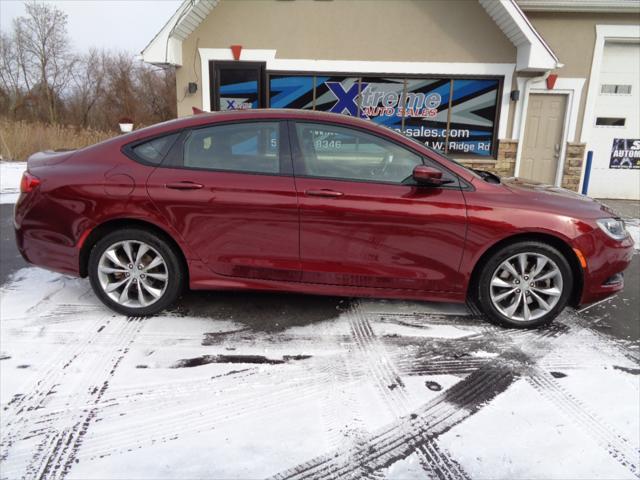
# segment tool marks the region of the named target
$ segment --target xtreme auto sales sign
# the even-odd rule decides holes
[[[640,139],[619,139],[617,138],[613,140],[609,168],[614,169],[640,169]]]

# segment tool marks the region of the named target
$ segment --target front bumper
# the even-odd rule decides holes
[[[587,265],[584,269],[583,286],[579,304],[589,304],[606,298],[624,289],[624,281],[623,272],[630,265],[634,250],[634,240],[628,235],[623,241],[618,241],[609,237],[597,227],[590,232],[579,237],[575,240],[574,245],[585,257]]]

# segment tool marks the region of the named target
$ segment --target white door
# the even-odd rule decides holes
[[[530,94],[528,104],[523,147],[518,176],[522,178],[541,182],[555,186],[559,159],[563,141],[563,130],[565,119],[567,96],[560,94]]]
[[[615,198],[640,200],[640,43],[621,43],[607,42],[604,47],[603,58],[598,85],[589,88],[597,88],[598,94],[595,105],[594,116],[591,120],[591,134],[588,140],[588,148],[594,152],[588,195],[597,198]]]

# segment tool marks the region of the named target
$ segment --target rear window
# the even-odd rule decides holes
[[[156,165],[160,164],[167,153],[179,135],[179,133],[176,133],[160,137],[154,139],[137,145],[131,149],[135,157],[144,162]]]

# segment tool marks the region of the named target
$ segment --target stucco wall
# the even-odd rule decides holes
[[[584,111],[589,84],[589,79],[596,37],[596,25],[617,24],[621,25],[632,24],[640,24],[640,14],[574,13],[540,12],[525,12],[531,22],[556,54],[564,67],[553,72],[560,77],[577,77],[586,79],[582,93],[575,139],[568,140],[578,142],[581,134]]]
[[[202,108],[201,93],[184,96],[187,83],[200,80],[200,61],[195,48],[226,48],[233,44],[241,44],[244,48],[277,49],[277,58],[339,60],[515,63],[516,50],[476,0],[398,0],[392,1],[370,0],[343,0],[323,1],[301,0],[287,1],[265,0],[221,0],[219,4],[183,44],[183,65],[177,72],[178,115],[190,115],[192,106]]]

